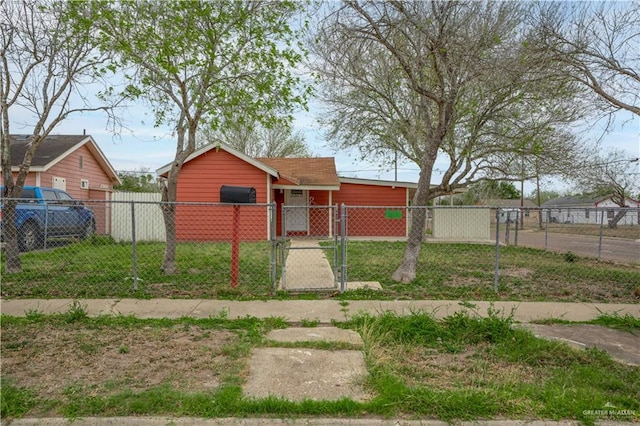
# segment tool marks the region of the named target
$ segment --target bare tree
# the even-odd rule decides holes
[[[290,124],[286,122],[278,122],[269,127],[255,123],[251,125],[246,124],[240,125],[231,123],[227,126],[222,126],[216,130],[203,129],[200,145],[222,142],[254,158],[297,157],[307,157],[311,155],[302,132],[293,130]]]
[[[101,110],[109,112],[112,108],[105,106],[91,106],[85,87],[97,82],[108,73],[109,57],[94,50],[91,28],[74,25],[68,19],[67,2],[45,2],[37,0],[18,1],[0,1],[0,102],[2,157],[3,198],[19,199],[34,155],[42,141],[64,120],[72,114]],[[12,200],[3,204],[3,232],[6,243],[6,272],[17,272],[21,269],[14,218],[16,202]],[[31,141],[16,175],[12,171],[10,124],[19,122],[18,116],[28,116],[21,125],[31,134]]]
[[[578,104],[571,102],[578,88],[572,82],[549,72],[549,61],[528,46],[534,41],[521,23],[527,9],[517,2],[453,2],[441,1],[403,2],[346,1],[322,22],[312,49],[318,59],[312,65],[322,78],[324,99],[328,106],[326,122],[329,129],[328,135],[339,147],[358,146],[364,156],[381,156],[391,159],[397,153],[420,166],[420,175],[413,206],[426,206],[429,199],[484,179],[519,180],[523,177],[522,158],[544,157],[547,146],[557,144],[565,131],[563,126],[578,116]],[[392,277],[397,281],[408,282],[414,278],[422,241],[426,209],[418,209],[414,213],[403,261]],[[447,158],[449,165],[440,184],[430,191],[434,163],[440,154]]]
[[[256,121],[271,124],[279,120],[276,112],[289,111],[305,102],[305,91],[292,69],[303,58],[297,42],[298,32],[292,29],[289,20],[299,11],[301,4],[293,2],[219,0],[195,2],[168,2],[146,1],[119,2],[115,1],[76,4],[80,15],[103,34],[102,48],[120,57],[131,72],[127,94],[147,101],[155,113],[156,124],[169,124],[175,129],[176,151],[163,190],[163,213],[167,238],[162,268],[167,275],[176,271],[176,233],[175,206],[178,177],[185,161],[196,149],[198,133],[204,122],[215,130],[223,123],[239,120],[239,124]]]
[[[630,159],[624,151],[612,150],[592,157],[590,160],[573,169],[574,173],[573,180],[578,190],[585,193],[602,196],[610,196],[612,201],[622,208],[629,207],[627,203],[629,198],[638,191],[640,191],[640,180],[638,176],[638,158]],[[609,222],[609,227],[614,227],[626,212],[623,210]]]
[[[568,67],[571,75],[576,81],[593,91],[602,102],[600,107],[604,110],[627,110],[640,116],[640,30],[640,1],[607,1],[605,2],[555,2],[541,3],[537,14],[533,15],[535,27],[539,29],[540,37],[545,40],[544,49],[553,54],[554,60],[558,63]]]

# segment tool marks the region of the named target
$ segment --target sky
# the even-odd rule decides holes
[[[94,138],[116,171],[134,171],[147,170],[152,172],[172,161],[175,154],[175,139],[169,127],[154,128],[152,113],[142,105],[136,105],[123,112],[122,116],[125,126],[119,134],[114,134],[107,126],[107,118],[101,113],[87,113],[70,117],[57,127],[53,134],[88,134]],[[339,176],[389,180],[395,180],[395,171],[382,169],[375,160],[369,161],[360,161],[358,152],[334,151],[329,145],[317,121],[318,116],[322,113],[322,107],[317,101],[311,100],[308,111],[301,111],[294,114],[294,129],[303,133],[312,154],[316,156],[334,157]],[[601,142],[603,149],[617,149],[625,151],[629,158],[640,158],[640,118],[624,111],[616,114],[615,123],[610,132],[604,135]],[[413,164],[399,164],[396,178],[400,181],[418,182],[418,167]],[[11,133],[16,134],[26,133],[29,129],[24,124],[29,122],[29,116],[23,112],[19,117],[14,116],[11,125]],[[595,124],[591,133],[585,135],[585,143],[593,144],[601,136],[605,122]],[[437,160],[432,182],[438,183],[447,164],[442,160]],[[548,181],[544,189],[571,190],[567,184],[557,181]],[[530,194],[533,189],[533,182],[526,182],[525,187],[525,195]]]

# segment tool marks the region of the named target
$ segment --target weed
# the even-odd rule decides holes
[[[304,319],[305,318],[301,319],[301,326],[311,328],[316,327],[319,325],[320,321],[319,319],[312,319],[314,320]]]
[[[86,305],[84,305],[78,301],[74,300],[68,310],[64,315],[65,319],[65,322],[70,323],[80,322],[86,320],[88,316],[86,309]]]
[[[567,262],[572,263],[577,261],[578,257],[577,255],[570,251],[563,253],[563,257],[566,263]]]
[[[128,346],[123,344],[122,346],[121,344],[118,350],[120,354],[125,354],[129,353],[129,349],[130,350]]]
[[[39,403],[34,390],[18,387],[5,377],[1,377],[0,380],[0,418],[5,419],[9,419],[15,417],[20,417],[27,413]]]

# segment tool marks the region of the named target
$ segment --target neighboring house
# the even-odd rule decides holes
[[[117,174],[92,137],[88,135],[50,135],[42,141],[34,155],[25,184],[29,185],[58,188],[67,192],[74,198],[79,200],[110,201],[113,185],[121,183]],[[31,136],[19,135],[11,135],[11,150],[12,172],[16,176],[25,154],[31,141]],[[94,203],[87,206],[92,208],[96,216],[96,232],[102,234],[108,234],[110,230],[110,218],[108,203]]]
[[[542,205],[546,221],[556,223],[597,224],[607,224],[609,220],[613,220],[619,212],[622,216],[617,223],[619,225],[636,225],[640,224],[640,202],[627,197],[625,206],[631,208],[622,215],[624,209],[619,206],[613,201],[611,196],[601,196],[599,197],[562,197],[550,200],[546,202]]]
[[[406,236],[408,228],[406,210],[392,209],[385,206],[407,206],[417,184],[413,183],[350,178],[342,178],[337,175],[334,158],[253,158],[231,147],[222,144],[203,147],[188,157],[179,173],[177,195],[177,202],[220,202],[220,189],[223,185],[255,188],[257,204],[276,203],[276,235],[321,236],[335,235],[333,212],[328,206],[341,205],[372,207],[350,211],[349,236]],[[232,230],[229,219],[233,214],[233,207],[219,208],[206,212],[180,205],[176,214],[176,238],[181,241],[226,240],[230,238]],[[257,240],[269,238],[271,230],[264,207],[253,209],[249,206],[241,209],[243,223],[251,222],[252,226],[243,226],[241,238],[245,240]],[[159,176],[166,177],[171,165],[169,164],[157,170]],[[292,207],[283,211],[283,205]]]
[[[499,218],[502,223],[509,221],[515,222],[517,216],[519,221],[522,216],[523,218],[524,224],[538,224],[540,211],[538,207],[533,201],[526,199],[522,200],[518,199],[488,199],[478,204],[485,206],[492,207],[491,216],[492,223],[496,221],[496,208],[500,208],[500,216]]]

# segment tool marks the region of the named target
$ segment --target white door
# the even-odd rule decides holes
[[[300,190],[292,189],[290,190],[286,190],[285,197],[285,205],[292,207],[286,209],[285,226],[287,232],[308,232],[308,206],[307,202],[308,198],[308,190]]]

